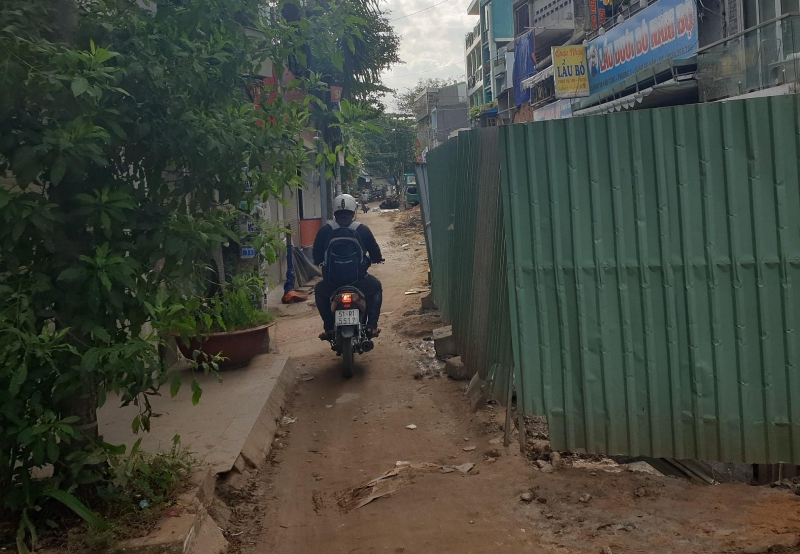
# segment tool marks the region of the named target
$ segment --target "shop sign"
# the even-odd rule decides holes
[[[555,94],[556,98],[573,98],[589,96],[589,83],[585,47],[581,45],[552,47],[551,51],[554,73]]]
[[[698,46],[697,29],[697,15],[693,0],[658,0],[658,2],[635,14],[629,19],[589,42],[586,46],[589,87],[592,94],[649,68],[663,61],[683,57],[694,52]]]

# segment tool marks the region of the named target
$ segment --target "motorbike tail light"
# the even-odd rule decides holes
[[[343,293],[340,295],[340,299],[342,303],[345,308],[349,308],[353,300],[353,296],[352,293]]]

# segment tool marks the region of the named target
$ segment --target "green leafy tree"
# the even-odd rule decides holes
[[[394,97],[398,113],[408,116],[414,116],[414,105],[416,100],[426,89],[430,88],[437,89],[458,83],[458,79],[454,77],[448,78],[420,78],[415,85],[400,92],[395,93]]]
[[[355,102],[366,102],[380,107],[380,96],[392,90],[383,85],[381,75],[383,71],[400,62],[399,53],[400,38],[395,32],[381,8],[379,0],[313,0],[307,5],[310,61],[308,66],[321,75],[321,79],[328,84],[343,87],[343,97]],[[331,34],[331,28],[348,29],[347,33]]]
[[[290,83],[265,86],[257,73],[266,59],[276,61],[276,74],[281,75],[280,60],[301,60],[310,47],[308,28],[324,28],[329,40],[338,44],[362,33],[363,21],[357,17],[332,22],[284,19],[280,8],[267,14],[256,0],[162,0],[146,9],[134,0],[92,0],[55,16],[53,9],[70,3],[45,0],[5,0],[0,7],[0,206],[0,520],[18,520],[17,549],[25,553],[36,535],[36,515],[53,498],[98,525],[79,498],[91,502],[93,489],[104,479],[103,453],[108,447],[98,440],[95,412],[111,392],[140,409],[132,430],[150,430],[150,397],[169,381],[156,349],[160,339],[154,331],[192,311],[192,297],[206,287],[208,251],[221,242],[241,240],[228,223],[240,208],[301,183],[297,168],[309,160],[299,136],[309,125],[314,96],[286,95],[286,88],[311,91],[324,84],[310,72]],[[31,471],[48,465],[53,467],[53,478],[34,481]],[[275,254],[268,236],[258,247],[269,260]],[[169,392],[176,394],[181,382],[172,380]],[[195,403],[203,391],[193,382]]]
[[[353,149],[363,168],[369,174],[381,177],[393,177],[400,180],[404,172],[410,171],[413,167],[415,156],[416,125],[410,117],[395,114],[383,114],[370,121],[371,127],[358,129],[353,136]]]

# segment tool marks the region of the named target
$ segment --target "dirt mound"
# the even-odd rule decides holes
[[[399,214],[396,219],[394,229],[396,234],[405,237],[415,237],[422,234],[423,230],[422,218],[419,206],[413,208]]]
[[[439,312],[424,312],[422,313],[416,312],[405,317],[393,325],[393,329],[400,334],[412,338],[419,338],[431,336],[433,329],[444,326],[440,316]]]

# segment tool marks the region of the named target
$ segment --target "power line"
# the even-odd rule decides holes
[[[388,21],[391,22],[398,21],[417,14],[435,7],[450,1],[451,0],[444,0],[442,1],[412,13],[390,20]]]
[[[440,67],[434,69],[422,71],[414,73],[396,76],[387,77],[384,79],[393,79],[411,76],[427,73],[440,70],[445,69],[449,67],[457,65],[461,65],[462,62],[456,62],[451,64]]]

